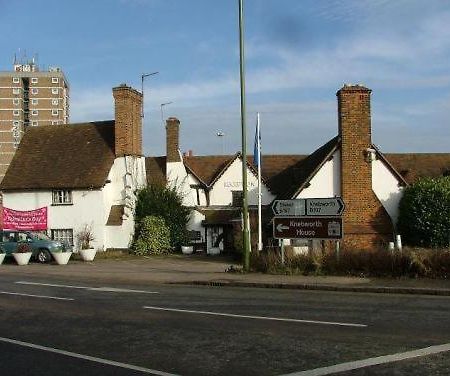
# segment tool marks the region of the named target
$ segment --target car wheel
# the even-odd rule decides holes
[[[36,256],[37,261],[41,263],[49,263],[52,259],[52,257],[50,253],[47,249],[39,249],[39,250]]]

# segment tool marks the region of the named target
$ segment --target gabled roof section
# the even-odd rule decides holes
[[[96,122],[66,125],[34,127],[28,129],[23,138],[0,186],[2,191],[13,190],[71,189],[86,189],[99,188],[104,185],[115,158],[114,145],[115,141],[114,130],[114,121]]]
[[[226,169],[237,157],[238,153],[234,154],[236,155],[231,156],[227,155],[215,156],[184,156],[184,162],[185,166],[202,182],[207,186],[211,186]]]
[[[381,151],[380,151],[376,145],[372,144],[372,149],[373,147],[376,152],[377,156],[385,165],[397,179],[398,180],[400,185],[404,186],[408,185],[408,183],[405,179],[397,170]]]
[[[298,161],[271,178],[269,182],[273,192],[281,199],[290,199],[298,194],[314,176],[327,160],[337,149],[339,147],[340,141],[338,136],[335,137],[308,156],[303,156]]]

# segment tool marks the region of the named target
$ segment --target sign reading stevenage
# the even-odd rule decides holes
[[[3,228],[9,230],[37,231],[47,230],[47,207],[43,207],[33,210],[27,211],[23,211],[15,210],[8,208],[3,208]]]

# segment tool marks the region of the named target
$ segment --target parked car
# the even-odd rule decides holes
[[[63,243],[50,239],[45,233],[36,233],[25,231],[3,230],[0,233],[0,247],[5,252],[6,256],[11,256],[17,249],[20,244],[26,243],[32,248],[32,257],[39,262],[44,263],[50,262],[52,258],[51,252],[65,251],[66,247]]]

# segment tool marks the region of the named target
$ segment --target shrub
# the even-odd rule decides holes
[[[149,255],[151,254],[156,255],[166,253],[170,250],[170,231],[163,218],[152,216],[146,216],[141,221],[139,231],[137,238],[132,248],[132,252],[137,255]]]
[[[170,243],[173,248],[177,248],[187,243],[188,239],[186,228],[190,214],[190,209],[183,205],[183,199],[175,187],[169,188],[161,185],[153,184],[139,191],[137,195],[136,214],[136,220],[137,226],[136,233],[139,233],[141,224],[143,219],[148,216],[154,216],[163,218],[170,232]]]
[[[398,228],[403,237],[406,244],[425,247],[444,247],[449,246],[450,230],[450,176],[434,179],[423,179],[405,189],[405,191],[399,206],[399,215]]]
[[[428,249],[406,248],[401,252],[392,252],[382,249],[371,252],[365,251],[344,249],[340,251],[339,259],[334,251],[319,254],[295,255],[286,247],[284,266],[282,262],[279,250],[256,252],[251,253],[251,264],[252,270],[267,273],[298,274],[306,275],[311,274],[341,275],[365,277],[405,277],[450,278],[450,250],[440,249]]]

